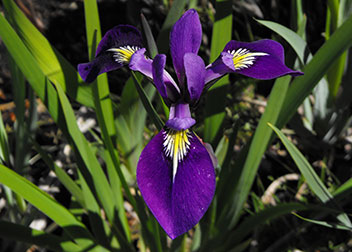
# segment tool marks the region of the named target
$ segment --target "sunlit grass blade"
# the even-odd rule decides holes
[[[178,1],[173,1],[173,3],[163,24],[158,36],[157,40],[157,44],[160,53],[165,53],[168,51],[169,45],[169,34],[173,25],[179,18],[183,13],[186,3],[187,5],[187,0],[176,0]]]
[[[225,109],[225,99],[218,99],[218,97],[225,97],[227,92],[227,88],[221,87],[229,83],[229,79],[228,74],[222,78],[210,89],[212,91],[207,94],[205,107],[204,111],[206,111],[205,119],[204,124],[204,141],[209,142],[213,142],[217,136],[225,116],[224,107]],[[216,11],[212,34],[211,43],[211,47],[210,62],[215,61],[222,51],[227,43],[231,40],[232,36],[232,1],[228,0],[224,1],[222,0],[218,0],[215,5]]]
[[[222,182],[223,186],[219,192],[219,204],[218,209],[220,218],[218,224],[220,225],[220,229],[229,229],[233,228],[239,218],[241,211],[246,200],[257,172],[260,163],[270,141],[272,132],[267,126],[268,121],[275,124],[284,101],[286,92],[289,86],[290,76],[286,76],[276,80],[268,101],[266,109],[260,120],[253,137],[248,145],[242,149],[240,156],[233,167],[229,170],[227,175]]]
[[[41,231],[29,228],[25,226],[5,221],[0,221],[0,236],[6,239],[19,241],[24,242],[30,244],[34,244],[42,248],[46,248],[56,252],[65,251],[70,251],[75,252],[82,251],[82,248],[73,242],[69,240]]]
[[[134,183],[137,163],[145,143],[144,140],[144,134],[146,127],[147,112],[139,95],[132,76],[125,82],[125,83],[121,97],[121,101],[118,105],[117,113],[115,121],[116,127],[118,129],[117,133],[118,147],[124,160],[121,165],[128,183]],[[156,92],[155,86],[148,82],[143,88],[149,101],[151,100]],[[142,80],[141,76],[137,74],[136,76],[141,80]]]
[[[312,56],[310,53],[307,43],[296,33],[290,29],[282,25],[275,22],[263,20],[258,20],[256,19],[257,22],[265,26],[273,31],[277,33],[287,41],[291,46],[293,48],[302,64],[304,64],[312,58]]]
[[[295,163],[307,182],[307,183],[311,189],[320,200],[324,203],[330,203],[334,206],[336,203],[333,196],[325,186],[308,162],[300,152],[286,137],[278,128],[269,123],[268,125],[272,128],[277,135],[285,146]],[[352,227],[352,224],[346,214],[341,214],[337,217],[345,226]]]
[[[16,30],[18,34],[37,62],[41,70],[53,83],[60,84],[70,97],[83,104],[90,107],[94,107],[91,89],[79,79],[76,69],[62,56],[36,28],[27,18],[17,6],[15,1],[9,0],[4,0],[3,2],[9,22],[11,23]]]
[[[132,72],[131,71],[135,86],[138,92],[142,102],[145,108],[158,130],[160,130],[163,128],[164,124],[162,120],[160,118],[158,114],[155,110],[153,106],[149,100],[141,84],[140,80],[141,79],[136,76],[136,73]]]
[[[352,228],[350,227],[339,224],[336,224],[324,221],[315,220],[303,217],[303,216],[296,214],[298,213],[292,212],[292,214],[301,219],[307,222],[314,223],[312,224],[320,225],[326,227],[337,229],[343,230],[352,231]]]
[[[153,58],[158,54],[158,50],[150,27],[148,23],[148,22],[143,14],[141,14],[141,21],[145,37],[147,42],[148,50],[149,53],[151,58]]]
[[[0,163],[7,164],[11,163],[10,162],[8,138],[5,126],[3,121],[2,116],[1,109],[0,111]]]
[[[110,203],[114,201],[114,195],[110,187],[107,179],[97,159],[91,149],[87,141],[79,129],[73,111],[67,98],[60,85],[56,85],[56,90],[41,71],[36,62],[20,40],[15,32],[11,28],[4,18],[0,14],[0,23],[2,27],[0,34],[11,55],[39,97],[44,101],[52,117],[72,144],[81,170],[92,192],[98,197],[99,201],[103,207],[109,220],[113,221],[115,216],[114,205]]]
[[[0,164],[0,183],[1,183],[7,186],[45,214],[63,228],[68,235],[76,241],[79,246],[83,248],[91,245],[94,243],[91,235],[83,224],[76,219],[68,210],[61,205],[49,195],[41,190],[36,186],[27,180],[8,168]]]
[[[331,64],[331,59],[334,59],[340,56],[345,50],[351,46],[352,42],[351,38],[352,36],[352,15],[339,27],[331,37],[318,51],[310,62],[303,70],[305,75],[296,78],[292,83],[287,93],[277,124],[279,128],[286,124],[296,111],[299,106],[312,90],[319,81],[325,75]]]
[[[337,96],[344,72],[347,56],[346,52],[331,62],[331,66],[327,73],[327,78],[329,85],[330,94],[333,100]],[[339,26],[341,25],[342,19],[339,15],[340,10],[340,1],[336,0],[328,0],[327,2],[328,4],[327,19],[330,19],[330,22],[328,22],[325,33],[327,41],[330,37],[330,35],[334,33]]]
[[[338,195],[344,193],[344,192],[352,189],[352,178],[350,178],[333,192],[333,195]]]
[[[221,239],[210,240],[212,242],[203,244],[203,251],[215,250],[219,252],[223,252],[227,251],[234,246],[238,244],[242,241],[252,232],[261,225],[266,223],[279,217],[289,214],[293,211],[307,210],[309,207],[299,203],[284,203],[273,207],[269,207],[255,214],[245,218],[233,231],[221,234]]]
[[[82,207],[85,207],[85,203],[83,197],[82,192],[80,188],[72,178],[61,168],[57,166],[53,160],[39,144],[32,138],[29,139],[31,144],[40,155],[43,160],[50,170],[52,170],[56,175],[59,180],[72,195],[76,200]]]
[[[108,165],[108,176],[115,195],[115,201],[110,203],[115,205],[117,212],[124,229],[127,239],[130,240],[130,231],[128,226],[126,214],[124,210],[124,202],[121,187],[120,179],[118,173],[123,176],[120,167],[119,158],[115,150],[114,145],[116,142],[116,130],[114,120],[112,102],[110,98],[110,92],[106,73],[98,77],[91,85],[94,99],[95,109],[103,140],[105,147],[110,155],[114,165]],[[97,2],[93,0],[84,0],[86,32],[87,36],[88,50],[90,61],[94,58],[96,48],[98,43],[101,39],[100,22],[99,18]],[[115,171],[119,170],[119,172]]]
[[[329,90],[328,83],[323,75],[316,88],[311,91],[314,95],[315,99],[314,108],[314,115],[311,107],[310,102],[307,98],[304,102],[305,113],[310,124],[306,124],[310,129],[313,125],[315,118],[320,119],[313,127],[319,131],[324,132],[325,125],[321,124],[326,118],[328,108]],[[265,26],[273,31],[277,33],[281,36],[289,43],[296,53],[302,65],[302,66],[309,63],[313,57],[311,53],[305,40],[297,34],[291,30],[277,23],[269,21],[261,20],[256,21]]]

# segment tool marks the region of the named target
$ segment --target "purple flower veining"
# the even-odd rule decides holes
[[[212,63],[206,66],[201,57],[197,55],[202,39],[202,31],[200,21],[197,13],[194,9],[190,9],[175,23],[170,35],[170,51],[177,78],[177,83],[165,69],[166,55],[160,54],[151,59],[146,56],[140,32],[134,27],[127,25],[119,25],[108,31],[104,36],[98,46],[94,61],[78,65],[78,71],[83,80],[87,82],[93,82],[99,74],[128,66],[131,70],[140,72],[152,80],[156,88],[170,109],[169,118],[164,127],[146,146],[142,152],[137,167],[137,182],[141,193],[147,205],[167,234],[173,239],[189,230],[198,223],[209,207],[215,192],[215,184],[214,157],[198,137],[190,129],[196,122],[191,115],[190,107],[199,100],[204,89],[209,87],[219,78],[228,73],[237,73],[250,77],[260,79],[271,79],[286,75],[298,76],[303,73],[287,68],[284,63],[284,49],[279,43],[272,40],[262,40],[250,43],[234,41],[228,42],[220,56]]]

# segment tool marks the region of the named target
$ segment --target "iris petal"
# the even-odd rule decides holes
[[[149,208],[168,235],[173,239],[191,229],[202,217],[211,203],[215,189],[215,174],[212,162],[206,149],[198,139],[196,135],[190,131],[188,138],[189,142],[188,152],[181,162],[178,163],[177,172],[173,183],[173,162],[165,153],[165,148],[164,146],[166,131],[162,130],[150,141],[141,154],[137,167],[137,182],[142,195]]]
[[[159,54],[155,56],[155,57],[152,64],[152,74],[154,82],[155,85],[160,94],[164,99],[166,102],[171,103],[175,101],[179,98],[180,94],[180,92],[179,88],[174,81],[168,72],[165,70],[166,56],[162,54]]]
[[[164,55],[156,55],[153,61],[152,66],[152,70],[154,83],[156,87],[160,94],[164,99],[167,98],[166,88],[163,77],[163,74],[166,61],[166,56]]]
[[[172,29],[170,36],[170,46],[171,54],[175,70],[181,86],[184,85],[185,70],[184,67],[184,55],[187,53],[193,53],[197,54],[201,43],[202,37],[202,30],[201,25],[198,14],[195,9],[190,9],[184,13],[182,17],[176,22]]]
[[[129,68],[134,71],[138,71],[140,72],[149,78],[152,79],[153,75],[152,74],[152,60],[148,58],[146,58],[145,54],[146,50],[147,49],[143,48],[134,53],[131,57],[131,59],[129,63]]]
[[[107,72],[121,68],[123,65],[128,64],[134,52],[142,47],[142,38],[140,33],[137,29],[132,26],[126,25],[120,25],[115,27],[110,30],[104,35],[97,48],[96,52],[95,59],[88,63],[78,64],[78,71],[83,80],[87,82],[91,82],[95,80],[99,74]]]
[[[97,58],[101,53],[106,51],[112,48],[118,48],[126,46],[142,48],[143,46],[141,32],[140,34],[139,30],[132,26],[128,25],[119,25],[107,31],[100,42],[97,48],[95,57],[96,56]]]
[[[205,83],[205,66],[204,62],[201,57],[193,53],[186,53],[184,56],[184,64],[187,82],[187,86],[191,101],[195,101],[199,99],[202,93]]]
[[[250,77],[258,79],[271,79],[290,74],[290,75],[295,76],[303,74],[302,72],[292,70],[285,65],[284,58],[284,50],[281,44],[275,41],[267,39],[249,43],[234,41],[230,41],[225,47],[219,58],[213,63],[207,67],[206,79],[206,83],[218,78],[227,73],[235,72]]]

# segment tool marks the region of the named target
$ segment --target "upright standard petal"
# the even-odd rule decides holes
[[[173,239],[189,230],[198,223],[211,203],[215,189],[215,174],[212,162],[206,149],[198,139],[194,133],[188,130],[184,131],[172,131],[165,129],[160,132],[150,141],[141,154],[137,167],[137,182],[142,195],[147,205],[167,234]],[[177,161],[177,170],[174,174],[174,161],[175,157]],[[174,148],[170,151],[168,148]]]
[[[184,64],[187,84],[188,94],[189,92],[190,100],[193,102],[199,99],[202,93],[205,83],[205,73],[206,73],[204,61],[203,62],[202,58],[195,54],[191,53],[186,53],[184,56]]]
[[[248,43],[235,41],[230,41],[225,47],[219,58],[213,63],[207,67],[206,82],[207,83],[227,73],[235,72],[250,77],[258,79],[271,79],[283,76],[288,74],[295,76],[303,74],[302,72],[292,70],[285,65],[284,58],[284,50],[281,44],[275,41],[266,39]]]
[[[172,29],[170,36],[170,49],[174,67],[181,86],[185,85],[184,84],[185,71],[184,66],[184,55],[189,52],[197,54],[201,43],[202,37],[202,30],[201,25],[198,14],[195,9],[190,9],[184,13],[182,17],[176,22]]]
[[[97,48],[95,58],[94,60],[88,63],[78,64],[78,71],[83,80],[87,82],[91,82],[95,80],[98,75],[110,71],[115,70],[129,63],[133,54],[137,51],[142,47],[142,38],[140,33],[137,29],[132,26],[126,25],[120,25],[113,28],[106,33],[100,42]]]
[[[180,95],[180,90],[172,78],[164,68],[165,68],[166,58],[166,56],[162,54],[159,54],[155,56],[155,57],[152,64],[152,74],[154,82],[155,85],[160,94],[168,103],[172,103],[179,99]]]

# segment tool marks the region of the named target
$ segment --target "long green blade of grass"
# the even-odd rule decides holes
[[[347,56],[346,52],[342,54],[338,58],[334,59],[327,73],[327,78],[329,85],[330,94],[333,99],[337,96],[344,72]],[[338,17],[343,13],[340,13],[340,9],[342,7],[339,0],[328,0],[328,10],[329,14],[330,22],[330,27],[326,27],[326,31],[325,32],[327,41],[329,39],[330,35],[334,33],[337,28],[341,25],[342,17]]]
[[[94,243],[91,235],[83,224],[76,219],[66,208],[61,205],[49,195],[41,190],[36,186],[29,181],[24,178],[8,168],[0,164],[0,183],[4,184],[10,188],[15,192],[24,198],[34,206],[40,210],[64,229],[67,234],[76,241],[79,246],[83,248],[91,245]]]
[[[41,231],[29,228],[22,225],[9,222],[5,221],[0,221],[0,236],[6,239],[14,240],[24,242],[30,244],[34,244],[42,248],[46,248],[50,250],[59,252],[62,251],[68,251],[75,252],[82,251],[82,248],[70,240],[66,240],[60,237]]]
[[[119,158],[113,144],[116,142],[116,130],[114,120],[112,102],[110,98],[110,92],[106,74],[98,76],[97,80],[92,83],[92,89],[98,122],[102,133],[102,137],[105,147],[110,155],[113,162],[114,166],[107,166],[110,183],[116,197],[114,197],[115,201],[110,203],[114,203],[117,212],[124,229],[127,238],[130,242],[130,232],[125,211],[124,210],[124,201],[121,189],[121,184],[117,169],[122,177],[123,175],[120,168]],[[100,22],[99,18],[97,2],[93,0],[84,0],[85,16],[85,20],[87,37],[89,57],[91,61],[94,57],[97,44],[101,39]],[[125,180],[123,177],[121,179]]]
[[[314,56],[310,63],[305,66],[304,70],[304,75],[297,78],[293,81],[289,89],[278,120],[277,126],[279,128],[286,124],[294,114],[299,106],[312,90],[319,81],[325,75],[331,64],[331,60],[338,57],[347,49],[352,45],[352,40],[350,39],[352,36],[352,15],[339,27],[331,37],[318,51]]]
[[[91,89],[79,79],[76,69],[60,54],[26,17],[16,5],[15,1],[9,0],[3,0],[3,2],[9,22],[13,25],[23,42],[36,60],[41,70],[53,83],[60,84],[68,95],[82,104],[90,107],[94,107],[93,99]]]
[[[277,33],[287,41],[291,46],[293,48],[302,64],[304,64],[312,58],[312,55],[311,55],[307,44],[298,34],[286,27],[280,24],[271,21],[261,20],[255,20],[259,23]]]
[[[82,207],[85,207],[85,203],[83,198],[82,191],[80,188],[63,169],[57,166],[53,160],[42,148],[33,138],[29,138],[30,142],[38,153],[39,153],[41,157],[48,167],[48,168],[54,172],[59,180],[72,195]]]
[[[241,152],[242,156],[242,161],[237,160],[237,161],[234,167],[229,166],[227,169],[231,169],[227,172],[227,176],[221,183],[221,191],[219,191],[219,207],[218,207],[220,216],[219,223],[220,227],[219,230],[233,228],[239,217],[243,206],[246,200],[251,187],[257,173],[257,171],[263,155],[267,148],[271,135],[271,131],[267,126],[268,121],[275,124],[284,101],[286,92],[289,86],[290,76],[286,76],[276,80],[268,101],[266,109],[260,120],[250,144]]]
[[[141,84],[141,83],[135,73],[131,72],[135,85],[136,88],[138,92],[142,102],[146,110],[153,121],[153,122],[159,131],[163,128],[164,124],[155,110],[153,106],[149,100],[147,95],[144,90]]]
[[[179,18],[182,14],[187,3],[187,0],[176,0],[178,1],[173,1],[172,6],[163,24],[160,32],[159,33],[157,40],[157,45],[159,49],[159,52],[164,53],[168,52],[169,44],[169,34],[173,25]]]
[[[343,226],[345,225],[331,223],[324,221],[320,221],[307,218],[304,217],[299,215],[298,214],[293,212],[292,214],[301,219],[307,222],[308,222],[319,225],[326,227],[337,229],[343,230],[352,231],[351,227]]]
[[[217,136],[225,116],[225,99],[220,99],[217,97],[225,97],[227,92],[227,88],[222,86],[229,84],[229,79],[228,74],[222,78],[212,87],[207,95],[205,106],[206,115],[205,116],[206,118],[204,122],[204,142],[213,142]],[[226,44],[231,40],[232,36],[232,0],[216,0],[216,10],[215,21],[213,27],[211,43],[211,49],[210,62],[215,61],[222,51]]]
[[[114,202],[114,195],[111,189],[103,171],[89,144],[79,129],[72,109],[69,102],[60,85],[56,85],[56,90],[41,71],[38,65],[6,20],[1,14],[0,17],[0,24],[2,28],[0,31],[0,35],[11,55],[37,94],[45,103],[53,119],[59,126],[66,136],[72,142],[79,166],[92,192],[96,195],[104,209],[109,220],[114,220],[115,215],[114,206],[111,202]]]
[[[295,163],[307,182],[307,183],[311,189],[323,203],[329,203],[333,204],[335,203],[333,195],[329,191],[325,186],[309,163],[300,152],[286,137],[278,128],[269,123],[269,125],[274,131],[283,143],[290,154]],[[351,227],[352,229],[352,224],[346,214],[340,214],[337,218],[347,227]]]
[[[240,242],[244,239],[259,226],[275,219],[276,218],[289,214],[293,211],[299,211],[308,210],[310,207],[299,203],[284,203],[279,205],[267,208],[254,215],[250,216],[243,220],[235,230],[230,233],[226,242],[226,243],[221,245],[221,249],[219,250],[224,252],[231,248]]]
[[[0,163],[10,164],[8,163],[10,162],[9,151],[8,138],[5,126],[3,122],[1,110],[0,111]]]

